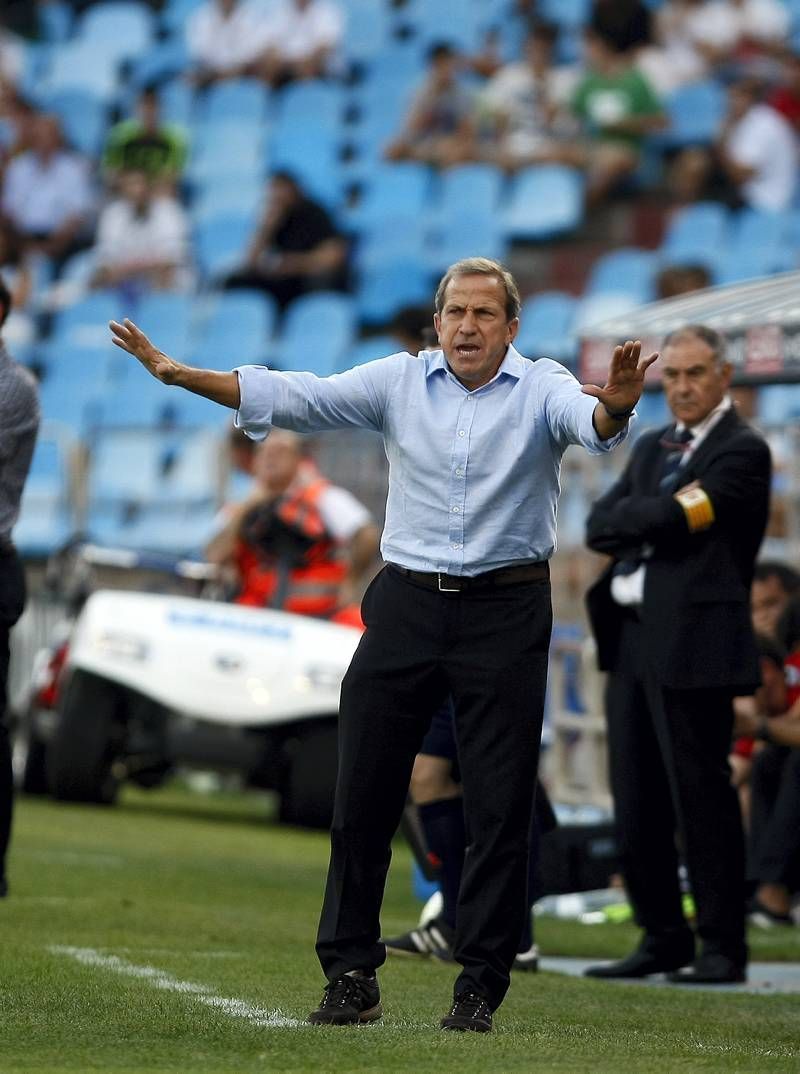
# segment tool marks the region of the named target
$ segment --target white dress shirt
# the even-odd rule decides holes
[[[254,62],[265,50],[270,33],[269,21],[262,10],[250,3],[237,3],[229,16],[225,16],[215,0],[210,1],[195,11],[187,23],[186,37],[189,53],[194,61],[214,71],[222,71]]]
[[[56,152],[49,160],[44,161],[32,151],[25,152],[11,161],[7,168],[3,186],[2,207],[17,229],[24,234],[49,234],[56,230],[70,217],[87,215],[92,208],[93,200],[87,162],[77,154],[65,150]]]
[[[293,0],[285,0],[270,14],[268,47],[275,50],[284,60],[292,62],[301,61],[321,49],[335,50],[341,40],[344,27],[343,14],[337,5],[327,0],[314,0],[306,7],[300,10]]]

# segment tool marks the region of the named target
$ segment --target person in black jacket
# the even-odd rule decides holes
[[[758,656],[750,620],[749,595],[755,561],[767,522],[771,467],[768,444],[738,416],[727,393],[733,368],[725,359],[723,338],[707,327],[692,325],[670,334],[664,342],[661,365],[665,394],[676,424],[641,436],[620,479],[592,508],[586,529],[589,547],[612,556],[612,563],[588,593],[587,602],[601,669],[610,671],[606,698],[612,790],[626,887],[644,936],[637,950],[622,961],[588,968],[589,976],[635,978],[666,971],[674,982],[729,983],[746,978],[744,847],[740,814],[727,763],[733,724],[732,697],[754,691],[760,680]],[[696,908],[697,959],[694,935],[683,914],[679,875],[679,853],[686,864]]]

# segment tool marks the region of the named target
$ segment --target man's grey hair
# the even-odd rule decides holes
[[[511,273],[499,262],[485,257],[474,257],[461,260],[450,266],[437,287],[435,298],[435,309],[440,316],[443,310],[445,293],[450,281],[459,276],[472,275],[491,276],[499,278],[504,287],[506,295],[505,305],[507,320],[512,321],[519,316],[521,301],[518,287]]]
[[[713,328],[700,324],[690,324],[671,331],[665,338],[662,344],[662,351],[671,345],[693,339],[699,340],[709,346],[713,352],[714,359],[717,365],[723,365],[726,361],[726,342],[723,336]]]

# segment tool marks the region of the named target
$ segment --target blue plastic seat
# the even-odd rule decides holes
[[[112,56],[116,62],[139,55],[147,51],[155,36],[155,17],[149,6],[136,0],[108,0],[102,4],[96,4],[86,10],[79,20],[78,36],[82,41],[90,43],[101,53]]]
[[[213,501],[196,504],[134,506],[102,503],[91,505],[88,512],[86,529],[92,540],[109,546],[139,551],[200,558],[205,545],[212,535],[217,509]]]
[[[694,261],[704,264],[717,258],[728,248],[728,210],[717,202],[701,202],[682,209],[671,220],[660,250],[663,259],[678,262]]]
[[[637,307],[639,303],[634,296],[627,292],[613,292],[609,291],[587,296],[580,300],[576,309],[573,330],[578,334],[605,321],[628,313]]]
[[[543,0],[537,7],[537,16],[566,30],[578,30],[587,24],[591,10],[591,0]]]
[[[790,423],[796,423],[800,416],[800,384],[764,385],[758,391],[758,416],[759,422],[767,426],[782,426]]]
[[[600,257],[593,267],[585,291],[586,295],[611,291],[631,294],[638,302],[643,304],[654,299],[654,283],[657,266],[657,255],[652,251],[632,247],[618,249]]]
[[[95,348],[107,346],[109,339],[108,321],[119,318],[122,313],[120,296],[115,291],[99,290],[89,294],[75,303],[61,310],[56,316],[53,329],[52,338],[65,347],[80,347]]]
[[[726,96],[723,86],[717,81],[710,80],[690,83],[678,88],[666,101],[666,108],[670,127],[651,138],[654,143],[672,148],[709,144],[716,138],[726,111]]]
[[[276,306],[274,300],[263,292],[234,291],[220,293],[206,303],[196,322],[190,348],[189,363],[205,368],[218,369],[224,371],[241,364],[262,364],[268,356],[269,342],[274,334],[276,318]]]
[[[244,180],[253,183],[263,179],[265,168],[262,132],[248,122],[230,121],[224,124],[217,123],[198,124],[192,128],[193,149],[186,171],[186,178],[198,187],[206,183],[227,179],[231,181]]]
[[[198,263],[202,272],[210,279],[221,277],[233,270],[242,260],[252,236],[255,221],[247,215],[231,214],[216,216],[199,224],[195,233],[195,247]]]
[[[183,34],[186,22],[198,8],[204,4],[207,0],[165,0],[160,17],[163,28],[170,34]]]
[[[547,238],[576,229],[583,219],[583,177],[578,170],[559,165],[535,165],[521,170],[512,180],[508,206],[503,216],[503,227],[508,238],[534,240]]]
[[[455,220],[459,214],[467,215],[476,211],[482,214],[497,211],[504,183],[503,173],[495,166],[488,164],[466,164],[445,170],[441,174],[439,192],[436,201],[436,211],[445,213]]]
[[[307,124],[335,129],[343,122],[344,92],[339,83],[322,80],[289,83],[280,93],[277,104],[275,130],[286,130]]]
[[[136,307],[135,314],[130,314],[137,324],[153,341],[162,350],[177,357],[186,352],[191,332],[193,309],[193,299],[189,294],[166,292],[152,292],[143,296]]]
[[[248,216],[255,220],[262,209],[265,195],[265,184],[260,176],[245,176],[225,175],[210,178],[196,187],[191,206],[191,219],[196,226],[217,216],[226,216],[232,214],[239,216]]]
[[[185,72],[189,65],[189,55],[185,40],[179,36],[153,43],[144,53],[136,56],[132,63],[130,78],[131,85],[137,89],[154,84],[160,84]],[[189,111],[181,112],[181,122],[188,120]],[[193,94],[186,83],[187,95],[191,100]]]
[[[40,405],[43,418],[63,426],[80,436],[92,423],[104,391],[103,387],[80,380],[65,378],[46,378],[40,388]]]
[[[480,256],[502,261],[507,254],[508,242],[495,212],[480,212],[476,210],[452,220],[447,212],[437,217],[429,232],[426,259],[427,266],[434,273],[443,273],[450,264],[467,257]]]
[[[255,79],[243,78],[224,81],[211,86],[198,103],[198,111],[203,122],[207,123],[224,124],[232,122],[239,124],[250,124],[257,127],[264,124],[267,117],[268,93],[263,83]]]
[[[346,29],[342,45],[342,52],[345,60],[351,63],[362,63],[371,59],[383,49],[391,32],[391,25],[387,6],[371,0],[344,0],[343,6],[346,17]]]
[[[309,371],[321,376],[327,376],[339,369],[344,356],[354,340],[356,320],[354,302],[350,296],[333,292],[318,292],[301,296],[292,303],[286,312],[281,332],[274,349],[273,364],[284,370]]]
[[[344,192],[343,175],[340,160],[339,142],[334,131],[326,127],[308,124],[298,129],[282,128],[274,132],[268,155],[269,170],[284,170],[293,174],[312,197],[324,203],[328,208],[335,209],[341,204]]]
[[[477,6],[467,0],[436,0],[436,4],[424,0],[416,0],[405,7],[404,17],[410,21],[421,41],[425,43],[426,47],[439,42],[447,42],[459,49],[469,52],[475,51],[479,44],[479,24],[480,12]]]
[[[572,362],[576,354],[577,342],[573,328],[578,300],[565,292],[552,291],[539,293],[524,300],[520,314],[520,329],[514,346],[527,357],[548,356],[560,361]]]
[[[387,323],[403,306],[416,305],[431,301],[434,274],[416,257],[400,258],[374,266],[369,272],[361,274],[356,291],[356,297],[359,319],[369,325],[381,325]]]
[[[394,227],[401,227],[420,220],[425,214],[430,190],[431,173],[426,165],[409,162],[405,163],[381,164],[376,167],[362,195],[361,203],[350,216],[351,221],[360,229],[383,228],[389,231]]]
[[[91,92],[85,89],[74,88],[62,90],[52,94],[46,102],[47,110],[56,114],[59,118],[67,142],[78,151],[90,157],[95,157],[101,152],[108,121],[107,106]]]
[[[184,78],[178,77],[170,80],[159,88],[159,105],[161,115],[164,121],[188,127],[192,121],[194,109],[194,93],[189,83]]]

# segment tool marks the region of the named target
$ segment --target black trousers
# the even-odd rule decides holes
[[[751,779],[751,818],[749,879],[755,883],[779,883],[794,889],[800,876],[800,750],[772,745],[768,745],[754,755]]]
[[[606,699],[611,780],[622,868],[637,923],[651,936],[686,928],[678,876],[678,841],[688,872],[697,915],[696,928],[705,952],[724,954],[742,966],[746,963],[745,920],[744,843],[740,811],[735,791],[731,788],[728,761],[733,719],[731,691],[714,689],[675,690],[661,686],[646,670],[646,661],[631,651],[629,638],[622,648],[631,655],[635,674],[613,673],[608,679]]]
[[[10,630],[19,618],[24,608],[26,593],[24,569],[17,553],[12,549],[2,549],[0,553],[0,878],[4,875],[6,853],[10,838],[13,807],[13,780],[9,731],[6,716],[6,702],[9,662],[9,642]]]
[[[475,990],[495,1009],[505,996],[526,913],[529,834],[532,819],[552,618],[549,581],[445,594],[421,586],[388,566],[372,582],[361,605],[366,630],[343,682],[340,707],[339,772],[331,837],[331,858],[317,941],[317,954],[329,980],[355,968],[372,969],[384,963],[379,916],[391,854],[390,846],[404,807],[414,759],[436,708],[452,695],[467,828],[467,850],[458,904],[454,955],[462,967],[455,990]]]

